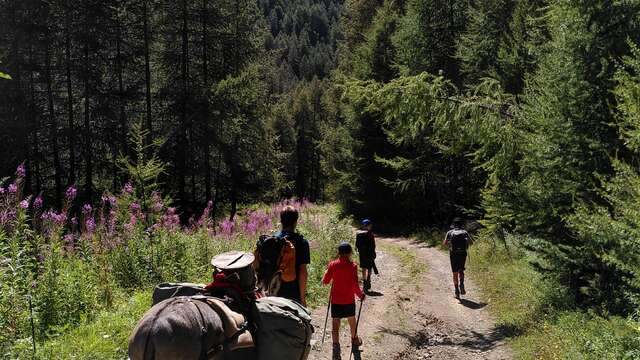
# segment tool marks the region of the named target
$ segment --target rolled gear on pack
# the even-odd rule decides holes
[[[256,245],[255,258],[255,265],[258,282],[258,287],[265,291],[266,295],[274,295],[278,293],[282,282],[290,282],[296,280],[297,275],[296,270],[296,250],[292,242],[285,237],[266,235],[261,235]]]
[[[190,296],[201,295],[205,293],[205,285],[200,284],[186,283],[162,283],[157,285],[154,289],[152,297],[153,301],[153,305],[157,304],[167,299],[182,296]]]
[[[259,360],[305,360],[309,355],[311,348],[311,340],[314,329],[311,323],[311,314],[303,307],[294,301],[278,297],[267,297],[256,300],[253,318],[256,323],[257,329],[255,340]]]
[[[253,266],[256,257],[251,253],[238,251],[231,251],[216,256],[212,258],[211,263],[215,268],[214,277],[219,273],[224,274],[226,281],[237,284],[244,293],[252,293],[256,291],[257,280],[255,270]]]

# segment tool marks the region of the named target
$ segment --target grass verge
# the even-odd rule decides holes
[[[470,253],[469,269],[471,275],[481,287],[489,307],[497,322],[497,326],[507,335],[516,359],[640,359],[640,327],[637,322],[619,317],[603,317],[592,312],[574,308],[571,300],[559,284],[553,280],[541,276],[530,265],[531,255],[518,248],[518,239],[508,238],[508,247],[498,245],[490,239],[480,239]]]

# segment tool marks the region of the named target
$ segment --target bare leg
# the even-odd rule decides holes
[[[453,279],[455,290],[455,294],[458,299],[460,294],[459,285],[459,274],[458,272],[454,272],[453,275]]]
[[[332,319],[332,336],[333,344],[339,344],[339,334],[341,319]]]
[[[333,345],[332,356],[332,360],[341,360],[341,352],[339,338],[339,334],[341,319],[332,319],[332,335]]]
[[[357,323],[355,315],[348,318],[348,322],[350,327],[351,333],[351,337],[352,339],[356,337],[357,336],[356,321]]]

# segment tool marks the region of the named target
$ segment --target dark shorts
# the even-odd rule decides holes
[[[464,271],[465,269],[465,265],[467,256],[467,252],[450,252],[450,257],[452,272],[456,273],[457,272]]]
[[[360,268],[365,269],[372,269],[374,266],[374,258],[368,257],[360,256],[359,261]]]
[[[333,319],[341,319],[355,316],[356,311],[356,307],[355,303],[351,304],[331,304],[331,315]]]

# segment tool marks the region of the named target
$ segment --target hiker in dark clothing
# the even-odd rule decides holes
[[[449,248],[451,265],[453,274],[453,279],[455,290],[455,297],[459,299],[461,295],[465,295],[466,293],[464,283],[464,273],[468,247],[473,244],[473,239],[467,231],[463,229],[464,221],[459,218],[455,218],[451,227],[452,228],[446,235],[443,244]]]
[[[332,336],[333,344],[333,360],[341,360],[341,355],[339,337],[339,332],[341,319],[347,318],[350,326],[352,342],[352,347],[356,348],[362,345],[362,340],[358,337],[357,330],[355,296],[364,301],[365,296],[358,283],[357,265],[351,260],[352,248],[349,243],[344,242],[339,245],[338,249],[339,259],[330,262],[321,282],[326,285],[332,283],[331,294]]]
[[[287,282],[282,281],[278,296],[290,299],[296,301],[306,307],[306,294],[308,275],[308,271],[307,267],[310,262],[310,250],[308,241],[300,234],[296,232],[296,228],[299,215],[298,211],[293,206],[286,206],[280,214],[282,229],[276,236],[279,237],[285,237],[292,243],[295,248],[295,256],[296,276],[295,280]]]
[[[373,223],[368,219],[362,221],[362,226],[361,230],[357,232],[356,241],[356,245],[359,255],[360,265],[362,273],[363,285],[365,292],[369,291],[371,288],[371,273],[373,269],[377,274],[377,269],[375,264],[376,254],[376,250],[375,237],[372,230],[373,228]]]

